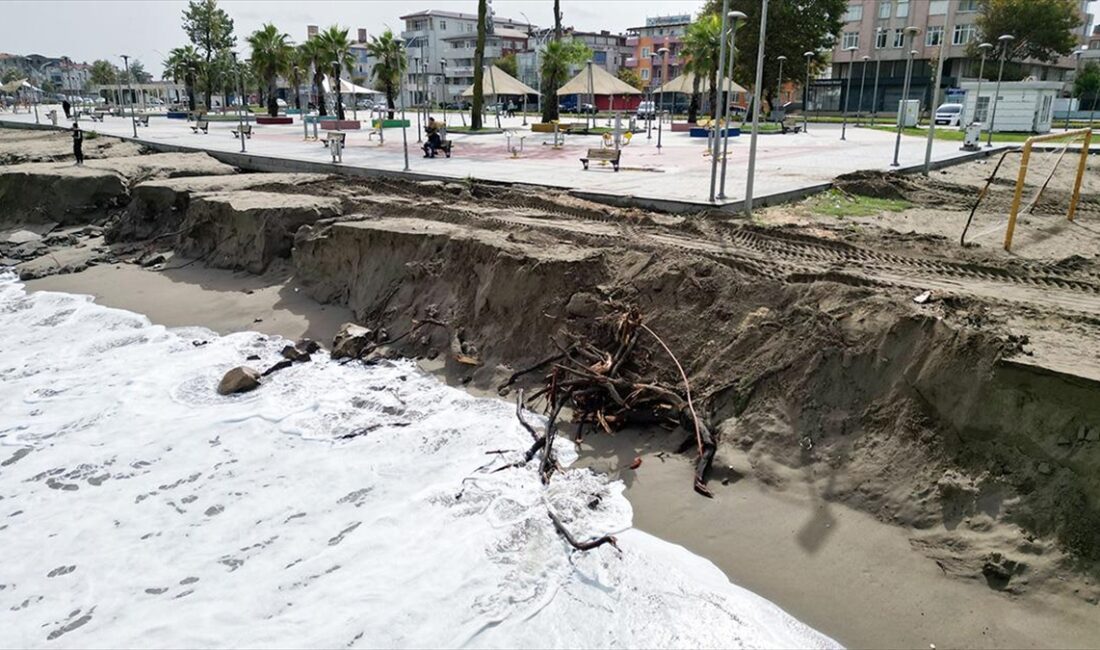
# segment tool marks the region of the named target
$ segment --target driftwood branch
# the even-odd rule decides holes
[[[605,544],[609,544],[619,550],[615,536],[606,535],[583,542],[578,542],[556,514],[551,510],[548,509],[549,516],[557,532],[576,550],[588,551],[599,547]]]

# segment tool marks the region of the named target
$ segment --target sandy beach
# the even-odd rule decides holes
[[[716,499],[706,500],[687,489],[683,477],[690,471],[688,458],[674,454],[675,442],[664,432],[624,431],[614,436],[589,435],[584,442],[581,462],[622,479],[634,510],[635,526],[711,560],[735,582],[777,603],[799,619],[848,646],[865,648],[1040,647],[1088,648],[1097,645],[1096,606],[1083,600],[1034,590],[1022,596],[996,592],[977,581],[946,577],[936,563],[913,548],[921,533],[877,521],[869,515],[826,501],[814,492],[813,483],[793,480],[780,489],[753,478],[746,458],[718,458],[712,483]],[[80,273],[57,275],[28,282],[28,290],[91,294],[103,305],[137,311],[166,326],[204,326],[221,333],[252,330],[291,338],[307,336],[326,344],[339,325],[351,317],[345,308],[318,304],[296,292],[294,279],[277,270],[261,276],[204,268],[199,264],[162,272],[124,264],[94,266]],[[635,457],[643,460],[636,470],[627,469]],[[169,266],[187,263],[177,257]]]

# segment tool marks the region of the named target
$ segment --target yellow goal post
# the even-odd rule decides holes
[[[1087,166],[1092,134],[1092,129],[1085,128],[1070,131],[1034,136],[1025,141],[1022,150],[1021,162],[1013,197],[1009,219],[1005,233],[1004,250],[1010,251],[1027,175],[1033,144],[1055,140],[1071,140],[1079,137],[1083,138],[1073,189],[1067,212],[1067,220],[1073,221],[1079,200],[1084,173]],[[1032,202],[1037,202],[1046,184]],[[1053,176],[1054,169],[1050,171]]]

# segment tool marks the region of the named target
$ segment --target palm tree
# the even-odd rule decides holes
[[[719,84],[717,78],[719,68],[721,20],[717,14],[704,14],[689,26],[685,35],[682,55],[689,59],[684,69],[695,74],[692,99],[689,108],[688,122],[692,122],[697,118],[699,88],[702,78],[708,79],[710,87],[710,109],[713,114],[718,104],[718,94]]]
[[[275,117],[279,114],[276,100],[277,78],[288,70],[291,48],[288,35],[280,32],[273,24],[268,23],[247,38],[252,52],[251,59],[253,67],[265,91],[267,102],[267,112],[270,117]]]
[[[354,65],[354,61],[351,51],[351,43],[348,37],[349,30],[333,25],[318,35],[324,57],[324,68],[330,69],[332,73],[331,86],[335,96],[335,112],[338,120],[344,120],[345,116],[340,89],[342,69],[346,67],[350,70]]]
[[[482,125],[484,64],[484,55],[486,39],[487,0],[478,0],[478,19],[476,45],[473,62],[474,68],[473,99],[471,109],[471,117],[470,130],[475,131],[481,129]]]
[[[302,46],[294,47],[292,46],[289,51],[286,74],[294,93],[294,100],[296,108],[301,112],[302,108],[300,88],[302,81],[308,73],[310,63]]]
[[[308,69],[311,65],[313,69],[312,82],[317,99],[318,112],[319,116],[327,116],[325,101],[325,96],[323,87],[324,69],[326,62],[326,57],[323,42],[315,35],[300,46],[303,66]]]
[[[176,83],[184,83],[188,98],[189,111],[194,111],[196,107],[195,91],[196,73],[199,63],[199,54],[192,45],[171,49],[168,58],[162,63],[166,74]]]
[[[389,109],[389,120],[394,118],[395,100],[400,90],[403,77],[407,68],[407,58],[403,42],[395,38],[392,30],[386,29],[381,36],[372,36],[367,48],[368,52],[375,60],[372,72],[375,82],[381,86],[386,98]]]
[[[543,85],[544,98],[543,103],[543,121],[548,122],[558,118],[558,105],[556,92],[568,75],[572,66],[584,64],[592,55],[592,51],[580,41],[552,40],[545,45],[541,55],[541,75],[544,80],[551,80]]]

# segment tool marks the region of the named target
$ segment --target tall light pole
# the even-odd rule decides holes
[[[977,122],[978,104],[980,100],[982,84],[984,79],[984,66],[988,52],[993,48],[992,43],[984,42],[977,46],[981,56],[979,73],[978,78],[978,84],[975,97],[975,107],[970,124]],[[987,105],[987,117],[989,107]]]
[[[850,59],[844,101],[843,112],[841,141],[846,140],[846,128],[848,116],[848,111],[852,77],[854,70],[854,56],[859,47],[853,46],[845,49],[850,52]]]
[[[808,132],[808,95],[810,84],[810,73],[811,63],[815,55],[814,51],[806,51],[803,55],[806,61],[805,82],[803,92],[803,100],[802,104],[803,118],[803,133]]]
[[[1073,54],[1076,58],[1075,65],[1075,75],[1074,79],[1076,80],[1080,73],[1080,61],[1082,56],[1087,49],[1087,45],[1074,51]],[[1070,125],[1070,114],[1072,111],[1070,110],[1071,102],[1067,107],[1065,123],[1065,130],[1069,131]]]
[[[732,72],[734,67],[735,55],[736,31],[740,22],[747,18],[745,13],[737,11],[731,11],[727,14],[730,24],[730,50],[726,75],[719,80],[719,91],[720,95],[725,85],[726,96],[723,105],[725,119],[723,125],[723,144],[721,168],[721,178],[718,198],[725,198],[725,189],[729,132],[729,119],[732,88]]]
[[[787,59],[786,55],[781,55],[776,58],[779,63],[779,70],[777,78],[777,84],[776,101],[778,105],[782,105],[782,100],[781,96],[783,79],[783,69],[784,63]]]
[[[122,54],[121,57],[124,61],[124,68],[127,82],[127,86],[130,91],[130,98],[131,116],[134,138],[137,138],[136,116],[134,111],[132,83],[131,82],[128,65],[128,55]]]
[[[901,137],[904,123],[905,122],[903,112],[907,104],[909,97],[909,90],[914,56],[918,53],[914,50],[910,49],[908,54],[905,77],[903,84],[903,96],[897,112],[897,126],[894,157],[891,166],[895,167],[899,167],[899,158]],[[911,48],[914,39],[920,30],[914,26],[907,26],[904,31],[909,35],[908,42]]]
[[[941,34],[937,57],[937,63],[933,86],[931,90],[931,99],[929,108],[930,117],[926,139],[926,149],[922,174],[928,176],[931,170],[931,162],[934,136],[936,127],[935,120],[935,112],[938,102],[938,94],[941,86],[945,59],[947,53],[946,42],[949,34],[953,34],[952,12],[948,12],[945,25]]]
[[[755,163],[759,126],[761,95],[766,38],[769,0],[763,0],[761,8],[761,18],[758,44],[757,63],[754,92],[752,127],[746,184],[745,213],[751,216],[753,204],[753,191],[755,168]]]
[[[719,35],[720,40],[718,61],[717,88],[712,88],[717,105],[713,107],[714,118],[713,123],[715,129],[723,129],[724,105],[722,91],[722,87],[727,65],[727,27],[729,18],[733,17],[733,12],[728,12],[729,0],[723,0],[722,7],[721,23]],[[719,130],[713,131],[711,158],[711,173],[709,199],[711,203],[715,202],[716,196],[718,161],[720,147],[719,136]]]
[[[861,122],[862,116],[862,110],[864,98],[864,92],[867,64],[870,58],[867,54],[861,57],[862,64],[861,79],[859,97],[857,104],[856,119],[856,123],[858,126]]]
[[[241,152],[245,153],[245,143],[246,137],[243,129],[244,121],[244,110],[245,104],[242,68],[238,61],[236,52],[232,52],[232,56],[234,67],[238,80],[238,92],[240,93],[238,110],[239,122],[239,126],[238,133],[241,146]]]
[[[660,95],[660,109],[657,113],[658,125],[658,137],[657,148],[659,154],[662,147],[663,114],[664,83]],[[669,48],[663,47],[658,50],[658,54],[663,58],[662,71],[662,79],[667,85],[667,60],[669,52]]]
[[[875,56],[876,66],[874,83],[872,97],[871,120],[871,125],[875,126],[877,115],[877,102],[881,63],[881,54],[878,46],[879,40],[879,36],[886,32],[885,28],[879,27],[875,30],[876,35],[875,46]]]
[[[998,78],[995,92],[993,100],[992,115],[987,134],[987,141],[986,148],[992,148],[991,142],[996,113],[997,106],[999,98],[999,92],[1003,75],[1004,64],[1006,60],[1009,43],[1014,40],[1014,36],[1006,34],[997,37],[1001,47],[1001,54]]]

